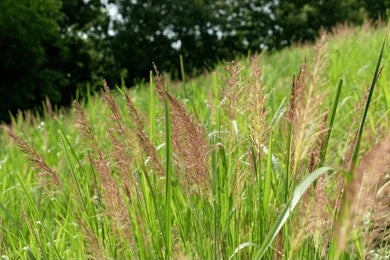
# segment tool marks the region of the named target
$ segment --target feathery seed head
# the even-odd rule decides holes
[[[209,147],[205,138],[206,136],[204,129],[198,121],[186,109],[184,105],[180,102],[166,90],[165,83],[161,77],[155,65],[154,66],[156,73],[155,81],[156,85],[156,90],[160,98],[160,102],[165,102],[166,98],[170,105],[170,113],[172,128],[172,141],[174,150],[183,166],[186,175],[185,178],[181,178],[183,184],[195,184],[201,187],[207,187],[209,179],[208,162]]]
[[[77,124],[82,135],[90,145],[93,155],[91,158],[91,161],[98,174],[100,180],[103,187],[103,201],[106,206],[106,210],[109,215],[114,219],[121,229],[130,227],[130,218],[128,214],[126,206],[124,202],[121,197],[120,190],[111,174],[110,164],[105,155],[98,142],[94,136],[90,125],[84,112],[79,103],[75,101],[74,105],[77,111]]]
[[[128,95],[125,95],[126,99],[127,106],[136,128],[138,140],[142,149],[143,149],[145,154],[150,158],[152,166],[156,171],[156,173],[160,175],[164,175],[165,174],[159,158],[159,156],[152,142],[149,137],[145,132],[144,127],[144,121],[138,112],[136,108],[134,103]]]
[[[369,247],[375,247],[375,241],[389,239],[390,196],[383,196],[383,194],[390,194],[389,181],[386,175],[390,170],[390,133],[380,143],[374,146],[362,159],[359,164],[351,182],[347,184],[345,188],[346,198],[340,207],[347,205],[348,209],[344,222],[338,226],[337,239],[340,250],[344,250],[352,227],[358,228],[363,231]],[[367,219],[371,223],[368,227],[364,225]]]
[[[229,118],[231,120],[236,120],[237,116],[241,113],[246,106],[242,104],[242,100],[244,92],[243,93],[244,87],[240,78],[240,74],[242,70],[241,64],[234,61],[225,66],[225,70],[229,76],[225,80],[226,85],[222,93],[221,104],[225,113]]]
[[[249,83],[250,85],[248,89],[248,108],[247,110],[249,126],[251,138],[257,148],[257,152],[260,152],[261,148],[260,147],[264,140],[269,128],[268,124],[267,119],[269,112],[266,105],[266,98],[264,86],[262,84],[261,74],[261,70],[259,64],[259,59],[258,55],[254,55],[251,59],[251,66],[252,77]]]
[[[57,172],[48,166],[44,158],[37,153],[34,148],[31,147],[26,141],[19,137],[13,129],[8,129],[8,134],[9,136],[23,153],[27,156],[28,159],[34,168],[40,171],[39,176],[42,177],[48,177],[49,183],[54,184],[58,188],[61,186],[59,176]],[[42,180],[41,184],[45,187],[47,183],[47,178]]]

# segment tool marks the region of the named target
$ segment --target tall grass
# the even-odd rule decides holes
[[[106,259],[186,259],[337,259],[380,258],[390,254],[389,235],[389,152],[389,70],[380,66],[388,63],[387,44],[381,45],[388,28],[370,29],[343,29],[336,34],[322,37],[315,45],[290,48],[274,54],[261,54],[220,66],[212,74],[185,80],[184,61],[180,58],[181,71],[184,82],[169,82],[156,71],[151,74],[149,85],[137,85],[130,91],[123,88],[111,92],[105,82],[102,93],[87,98],[68,111],[55,111],[47,104],[47,115],[42,116],[20,113],[0,136],[0,192],[0,257],[7,259]]]

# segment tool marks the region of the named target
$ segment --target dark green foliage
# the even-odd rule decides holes
[[[9,111],[13,113],[20,109],[39,108],[46,95],[55,105],[67,105],[77,92],[82,96],[88,82],[93,87],[99,84],[102,78],[106,78],[111,86],[125,78],[128,85],[132,85],[136,81],[148,79],[153,61],[161,71],[170,72],[175,79],[180,77],[180,54],[184,61],[186,73],[190,76],[211,68],[221,60],[230,60],[239,55],[245,55],[250,51],[275,50],[289,45],[294,42],[313,41],[321,28],[328,30],[339,23],[359,24],[366,18],[374,19],[382,18],[386,19],[390,4],[390,0],[251,0],[110,0],[103,2],[116,5],[118,9],[119,18],[110,21],[110,16],[101,0],[0,0],[0,121],[9,119]]]
[[[64,5],[60,0],[1,0],[0,5],[0,50],[1,55],[0,64],[0,121],[9,119],[8,111],[14,112],[18,109],[27,109],[39,106],[46,95],[53,103],[61,105],[69,103],[76,90],[85,86],[87,82],[92,80],[92,71],[98,71],[91,50],[96,47],[94,39],[100,39],[108,25],[108,18],[103,19],[100,1],[91,1],[87,3],[77,0],[66,0]],[[96,27],[97,23],[101,27]]]
[[[357,1],[351,0],[325,0],[327,1],[309,0],[304,1],[300,0],[280,0],[278,6],[274,9],[276,23],[279,29],[275,31],[274,37],[275,41],[272,46],[277,48],[289,45],[294,42],[311,41],[317,37],[320,29],[329,30],[336,25],[343,22],[354,23],[362,22],[363,18],[359,11],[360,10]]]
[[[115,1],[119,8],[119,12],[124,19],[115,22],[115,29],[117,33],[112,40],[112,48],[117,66],[127,69],[129,78],[132,80],[136,78],[144,78],[148,76],[153,62],[156,63],[160,70],[177,72],[180,71],[179,64],[179,55],[182,53],[187,68],[194,69],[201,69],[209,64],[213,64],[217,61],[217,57],[223,57],[222,53],[231,57],[229,54],[229,46],[223,48],[223,44],[218,38],[215,32],[219,22],[214,19],[215,7],[214,1],[193,1],[189,0],[179,1],[162,1],[154,0],[152,1]]]
[[[364,8],[367,12],[369,18],[375,20],[380,18],[383,19],[387,20],[390,14],[390,1],[388,0],[362,0],[362,5],[363,3]]]
[[[128,71],[129,84],[136,78],[147,78],[151,67],[151,63],[155,62],[161,70],[171,72],[175,78],[180,74],[179,55],[183,56],[188,74],[197,73],[212,67],[220,60],[225,59],[229,60],[239,55],[245,55],[250,51],[274,50],[287,46],[294,42],[312,41],[317,37],[320,29],[330,30],[335,25],[346,22],[355,24],[363,21],[366,16],[361,0],[331,0],[327,1],[307,0],[278,1],[262,0],[244,0],[236,1],[221,0],[217,1],[207,0],[172,0],[168,1],[158,0],[137,1],[119,0],[111,0],[118,8],[121,18],[114,22],[116,35],[112,37],[112,48],[116,66],[120,69],[124,68]]]
[[[57,2],[49,0],[43,1],[22,1],[4,0],[0,2],[0,48],[1,52],[0,67],[1,76],[0,87],[0,115],[3,120],[9,110],[13,111],[18,108],[27,108],[37,102],[35,97],[47,95],[55,100],[59,98],[58,89],[66,85],[66,79],[54,69],[47,65],[54,61],[49,61],[46,53],[50,51],[53,55],[58,53],[59,46],[61,43],[59,37],[59,29],[55,19],[60,13],[60,7]],[[50,84],[58,84],[55,88]]]

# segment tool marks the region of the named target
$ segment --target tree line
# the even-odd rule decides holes
[[[169,72],[174,77],[179,77],[180,66],[179,58],[181,54],[185,62],[186,72],[193,75],[212,68],[219,60],[228,60],[249,51],[275,50],[288,46],[294,42],[311,41],[315,39],[320,28],[329,29],[339,23],[361,24],[364,20],[387,19],[390,8],[390,0],[191,0],[0,0],[0,121],[8,121],[10,113],[14,113],[19,109],[39,108],[46,96],[56,105],[68,105],[76,95],[85,95],[88,86],[93,90],[99,87],[102,78],[106,78],[112,86],[123,79],[129,85],[147,78],[154,62],[161,71]],[[117,10],[114,15],[110,14],[110,10]]]

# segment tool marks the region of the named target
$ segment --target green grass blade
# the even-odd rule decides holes
[[[70,172],[74,182],[76,183],[77,191],[79,196],[82,203],[83,208],[87,214],[87,211],[86,205],[81,189],[80,184],[76,176],[75,172],[75,168],[70,158],[64,141],[62,137],[61,140],[68,164],[70,168]]]
[[[188,99],[188,96],[186,84],[186,79],[185,75],[184,64],[182,55],[180,55],[180,61],[181,75],[183,86],[185,97],[186,98]]]
[[[320,158],[319,167],[323,166],[326,155],[327,149],[331,135],[333,127],[337,109],[341,92],[341,89],[343,84],[343,80],[341,79],[340,79],[337,87],[335,96],[333,102],[331,112],[329,123],[325,139],[324,145],[321,150],[320,154]]]
[[[29,259],[33,260],[37,260],[37,259],[30,249],[28,248],[27,247],[26,251]]]
[[[256,246],[254,245],[256,244],[249,242],[246,242],[242,243],[238,246],[235,248],[234,252],[229,258],[229,260],[232,260],[235,256],[236,255],[242,250],[248,247]]]
[[[353,149],[352,160],[351,165],[350,172],[352,175],[358,163],[358,157],[363,130],[366,119],[371,101],[375,85],[379,76],[380,66],[383,54],[385,43],[385,41],[383,41],[379,55],[377,61],[373,77],[369,91],[363,114],[359,128],[358,133],[357,139]]]
[[[57,119],[55,119],[56,124],[62,135],[62,136],[68,145],[73,157],[75,158],[80,169],[81,172],[82,170],[82,174],[85,174],[83,165],[81,163],[77,155],[65,133],[61,125]]]
[[[255,254],[255,259],[260,259],[263,257],[267,250],[271,245],[274,239],[282,227],[289,217],[303,195],[312,183],[320,176],[331,170],[331,168],[326,167],[322,167],[309,174],[295,189],[292,197],[281,213],[278,217],[270,231],[267,235],[259,249]]]
[[[170,259],[172,254],[172,232],[171,227],[172,209],[171,205],[172,201],[172,159],[171,136],[171,130],[170,119],[169,104],[167,98],[165,98],[165,114],[166,140],[166,191],[165,214],[165,242],[166,240],[165,257],[166,259]]]
[[[19,175],[20,174],[16,174],[18,180],[29,202],[31,207],[36,215],[36,216],[41,223],[44,223],[40,213],[39,212],[37,207],[27,189],[22,179]],[[59,259],[63,259],[60,255],[58,250],[52,239],[50,238],[55,252],[58,258]],[[47,231],[44,224],[42,224],[43,231],[47,233]],[[38,238],[37,240],[39,241]]]
[[[152,141],[153,141],[155,130],[155,114],[154,95],[154,87],[153,76],[152,71],[150,71],[149,88],[149,136]]]
[[[2,209],[8,219],[10,219],[12,223],[16,226],[18,226],[18,225],[16,221],[12,216],[5,206],[0,202],[0,209]]]
[[[264,211],[268,213],[269,212],[268,210],[270,202],[271,194],[271,184],[272,164],[272,129],[270,135],[269,139],[268,152],[266,165],[266,169],[264,178],[264,182],[263,205]]]
[[[71,173],[74,181],[75,181],[77,189],[78,194],[82,203],[83,208],[87,214],[87,208],[85,199],[82,193],[81,185],[74,171],[74,168],[69,156],[67,146],[66,148],[65,141],[72,155],[75,159],[76,160],[82,175],[86,175],[85,174],[84,168],[75,152],[62,127],[58,121],[59,120],[55,119],[58,128],[59,128],[63,138],[61,138],[61,142],[69,165],[71,169]]]
[[[372,97],[375,85],[379,75],[381,61],[385,45],[385,41],[383,41],[382,45],[377,61],[372,81],[362,117],[359,128],[357,134],[357,138],[354,147],[352,157],[351,165],[349,171],[349,175],[347,179],[347,187],[352,184],[354,172],[359,162],[359,158],[358,158],[360,147],[361,140],[365,122]],[[350,199],[344,191],[342,198],[342,204],[341,209],[337,216],[339,226],[344,226],[348,218],[350,207]],[[336,239],[331,247],[331,256],[335,259],[339,259],[343,252],[338,243],[340,239],[342,233],[340,228],[336,234]]]
[[[185,75],[184,64],[182,55],[180,55],[180,61],[181,75],[182,81],[185,82],[186,80]]]

